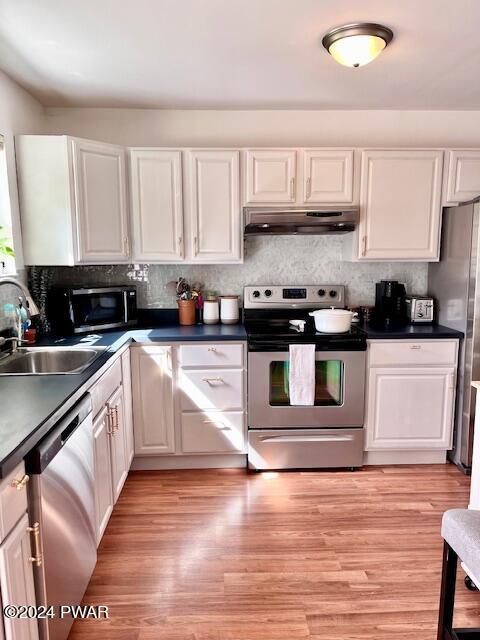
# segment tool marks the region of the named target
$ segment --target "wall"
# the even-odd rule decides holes
[[[43,133],[44,111],[42,105],[10,79],[7,75],[0,71],[0,134],[4,136],[6,160],[6,165],[14,248],[16,253],[16,264],[22,278],[23,261],[16,175],[14,147],[14,135],[24,133]],[[11,320],[5,317],[3,311],[4,304],[8,302],[17,303],[19,292],[18,288],[3,284],[0,288],[0,332],[11,325]],[[0,219],[4,219],[8,216],[3,210],[0,214]]]
[[[245,248],[245,263],[241,265],[195,265],[186,266],[146,265],[102,267],[50,268],[53,284],[120,284],[133,283],[137,285],[139,307],[175,307],[175,299],[166,289],[167,283],[183,275],[190,282],[201,282],[206,290],[212,290],[224,294],[241,294],[245,284],[314,284],[319,283],[347,285],[348,304],[374,304],[374,283],[381,279],[397,279],[407,284],[407,290],[422,294],[426,292],[427,280],[426,265],[402,263],[354,263],[342,261],[342,248],[343,238],[339,236],[321,236],[297,237],[278,236],[266,238],[248,238]]]
[[[397,146],[402,147],[453,146],[480,147],[480,111],[264,111],[167,110],[137,109],[48,108],[46,112],[46,129],[52,133],[63,133],[131,146],[283,146]]]

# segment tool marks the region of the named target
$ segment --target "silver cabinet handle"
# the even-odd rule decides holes
[[[20,480],[16,479],[12,480],[11,485],[11,487],[19,491],[23,490],[26,486],[30,479],[29,475],[25,474]]]
[[[183,258],[183,237],[179,235],[178,240],[179,256]]]
[[[127,257],[128,256],[130,252],[129,251],[129,241],[127,236],[125,236],[124,239],[124,253]]]
[[[295,198],[295,179],[293,176],[290,181],[290,197],[293,201]]]
[[[210,352],[216,352],[217,350],[217,348],[215,347],[208,347],[208,349],[206,349]]]
[[[419,350],[421,349],[421,345],[412,345],[409,347],[413,350]]]
[[[29,561],[36,566],[39,567],[42,565],[42,557],[40,535],[40,524],[37,522],[30,527],[25,530],[33,535],[34,551],[34,556],[29,557]]]
[[[113,410],[114,411],[115,421],[115,431],[118,431],[119,429],[119,420],[118,409],[118,405],[116,405]]]
[[[207,383],[210,384],[216,382],[218,382],[223,383],[224,381],[222,377],[208,377],[210,378],[205,377],[201,379],[203,380],[202,381]]]
[[[198,238],[196,235],[194,238],[194,254],[197,255],[198,253]]]
[[[311,196],[311,177],[309,177],[307,178],[306,187],[306,199],[308,200]]]

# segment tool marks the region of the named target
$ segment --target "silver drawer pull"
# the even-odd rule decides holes
[[[23,490],[29,481],[30,477],[26,473],[22,478],[21,480],[14,479],[11,483],[11,487],[19,491]]]
[[[413,350],[419,350],[421,349],[421,345],[412,345],[409,347]]]
[[[203,379],[202,377],[202,381],[207,383],[210,384],[215,382],[224,383],[224,381],[222,377],[212,377],[208,378],[204,377]]]
[[[216,352],[217,350],[217,348],[215,347],[208,347],[208,349],[206,349],[210,352]]]

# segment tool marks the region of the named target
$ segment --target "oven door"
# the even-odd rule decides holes
[[[315,406],[291,406],[289,394],[289,352],[284,352],[250,352],[248,358],[248,411],[250,428],[344,427],[363,426],[364,418],[364,403],[366,351],[319,351],[315,352],[316,366]]]

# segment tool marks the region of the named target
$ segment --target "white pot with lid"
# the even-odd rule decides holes
[[[314,318],[316,331],[324,333],[344,333],[349,331],[351,327],[352,319],[359,314],[343,309],[337,309],[333,307],[329,309],[316,310],[308,314]]]

